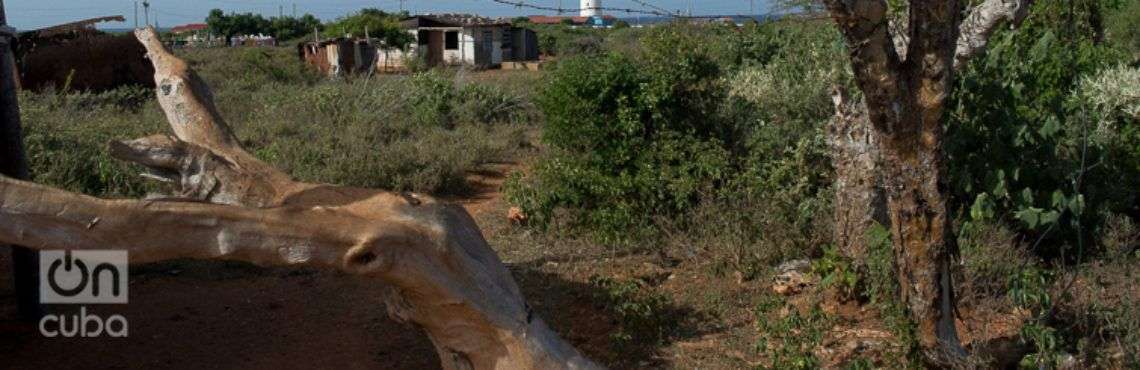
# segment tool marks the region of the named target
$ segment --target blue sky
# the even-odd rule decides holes
[[[267,16],[277,15],[280,7],[287,14],[292,14],[292,4],[296,4],[298,14],[311,13],[324,20],[332,19],[364,7],[376,7],[389,10],[398,10],[400,0],[155,0],[150,0],[152,22],[156,16],[160,26],[165,27],[202,21],[209,9],[218,8],[228,11],[260,13]],[[104,23],[101,27],[120,28],[133,26],[134,0],[4,0],[9,24],[21,30],[33,29],[80,19],[108,15],[124,15],[127,19],[126,23]],[[545,14],[540,11],[495,3],[490,0],[406,0],[406,9],[421,13],[431,12],[476,13],[489,16],[507,16],[533,14]],[[751,0],[645,0],[650,3],[666,9],[687,9],[691,1],[694,14],[707,15],[725,15],[748,14]],[[644,8],[631,0],[602,0],[605,7]],[[559,0],[523,0],[530,4],[555,6]],[[759,14],[765,11],[768,0],[754,0]],[[562,0],[563,7],[576,8],[578,0]],[[140,0],[139,24],[143,23]]]

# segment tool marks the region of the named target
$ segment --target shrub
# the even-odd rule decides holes
[[[408,102],[407,108],[412,119],[416,124],[431,127],[451,127],[452,109],[452,104],[455,99],[455,88],[453,82],[438,72],[428,72],[413,74],[410,78],[408,89],[406,93]]]
[[[1101,71],[1095,74],[1082,77],[1075,92],[1075,104],[1082,105],[1091,111],[1098,120],[1095,130],[1096,139],[1103,143],[1111,141],[1122,136],[1134,136],[1135,126],[1128,123],[1140,122],[1140,68],[1129,67],[1124,65],[1119,65]]]
[[[551,74],[546,87],[536,101],[548,120],[542,138],[551,148],[551,155],[537,165],[528,185],[515,180],[509,188],[511,201],[522,205],[538,222],[548,221],[556,208],[572,209],[576,223],[611,241],[630,237],[629,232],[649,225],[646,215],[674,215],[688,209],[722,177],[728,165],[728,153],[720,139],[729,131],[716,115],[723,94],[717,82],[718,72],[707,60],[693,57],[645,71],[626,57],[609,55],[601,58],[572,58],[561,62]]]
[[[457,92],[460,103],[456,110],[456,118],[462,122],[491,123],[527,123],[535,121],[532,108],[529,102],[521,96],[515,95],[494,86],[483,84],[467,84]]]
[[[811,254],[828,232],[830,169],[822,127],[831,115],[829,90],[846,71],[835,66],[843,47],[833,29],[805,32],[833,38],[805,52],[773,50],[765,58],[772,66],[749,60],[747,68],[787,82],[788,91],[781,91],[763,82],[735,78],[748,72],[730,72],[745,54],[740,30],[722,25],[673,24],[652,29],[615,31],[609,47],[622,52],[563,59],[549,74],[547,83],[536,102],[548,121],[542,138],[551,148],[528,177],[517,177],[508,183],[508,200],[523,207],[538,225],[550,224],[556,214],[570,225],[609,242],[636,239],[665,228],[690,235],[688,249],[712,248],[730,251],[734,266],[742,271],[759,271],[755,264]],[[749,30],[745,33],[776,32],[766,28]],[[789,67],[794,60],[804,61],[807,66]]]
[[[598,289],[597,300],[603,303],[604,307],[616,317],[617,325],[615,332],[611,334],[612,342],[618,351],[634,345],[657,345],[666,338],[669,332],[670,325],[666,310],[668,301],[667,297],[649,291],[637,281],[619,281],[608,278],[595,276],[590,279],[590,285]]]
[[[1097,119],[1083,99],[1074,99],[1076,88],[1083,77],[1118,62],[1122,55],[1097,41],[1088,23],[1062,21],[1066,19],[1086,19],[1061,1],[1046,1],[1035,4],[1033,16],[1018,30],[1001,32],[993,37],[987,54],[974,60],[962,72],[949,102],[946,147],[954,200],[970,207],[971,220],[997,219],[1018,231],[1033,236],[1045,234],[1050,240],[1039,251],[1044,256],[1059,256],[1062,244],[1078,245],[1100,222],[1092,210],[1104,208],[1117,212],[1135,207],[1140,177],[1125,162],[1111,160],[1125,154],[1091,138]]]
[[[574,28],[563,25],[533,25],[538,37],[538,46],[541,54],[555,56],[566,57],[599,51],[600,46],[603,35],[609,31],[585,27],[581,28]]]
[[[1140,62],[1140,28],[1135,26],[1140,23],[1140,1],[1134,0],[1124,0],[1122,6],[1114,11],[1109,13],[1106,24],[1109,38],[1131,52],[1136,60]]]
[[[759,332],[757,348],[770,362],[767,368],[774,369],[817,369],[822,365],[819,358],[815,355],[815,349],[823,343],[825,334],[833,324],[835,319],[824,312],[817,301],[805,312],[776,296],[765,296],[755,311],[757,317],[755,321]]]

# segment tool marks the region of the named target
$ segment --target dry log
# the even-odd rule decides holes
[[[173,200],[103,200],[0,176],[0,242],[18,243],[39,249],[128,249],[132,263],[184,258],[241,260],[264,265],[304,265],[325,267],[368,276],[390,288],[386,300],[390,316],[422,326],[435,345],[444,369],[598,368],[560,338],[532,313],[510,273],[486,242],[473,219],[460,207],[439,202],[427,196],[299,182],[246,152],[217,112],[206,84],[185,63],[167,51],[151,28],[135,31],[154,64],[158,98],[176,137],[156,136],[111,144],[113,156],[147,166],[156,177],[172,180]]]

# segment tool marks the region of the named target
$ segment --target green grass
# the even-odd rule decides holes
[[[465,174],[485,163],[510,161],[525,144],[526,133],[535,128],[535,115],[521,84],[512,78],[510,87],[499,87],[495,78],[474,82],[461,73],[441,71],[411,76],[378,76],[341,81],[326,81],[302,64],[288,48],[258,49],[187,49],[182,55],[211,86],[219,110],[251,153],[304,181],[453,195],[466,191]],[[21,105],[32,172],[36,181],[74,191],[104,196],[138,196],[158,189],[136,176],[141,168],[118,162],[107,156],[107,142],[169,132],[162,113],[149,89],[126,88],[101,94],[22,93]]]

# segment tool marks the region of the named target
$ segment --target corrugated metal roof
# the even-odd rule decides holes
[[[43,28],[25,32],[23,33],[35,33],[42,37],[63,33],[86,30],[94,30],[94,25],[98,23],[113,21],[123,22],[127,21],[123,15],[116,15],[114,16],[108,16],[86,19]]]
[[[427,15],[418,15],[406,18],[401,21],[401,26],[408,29],[424,27],[461,27],[484,26],[509,26],[511,23],[502,20],[468,14],[429,14]]]

